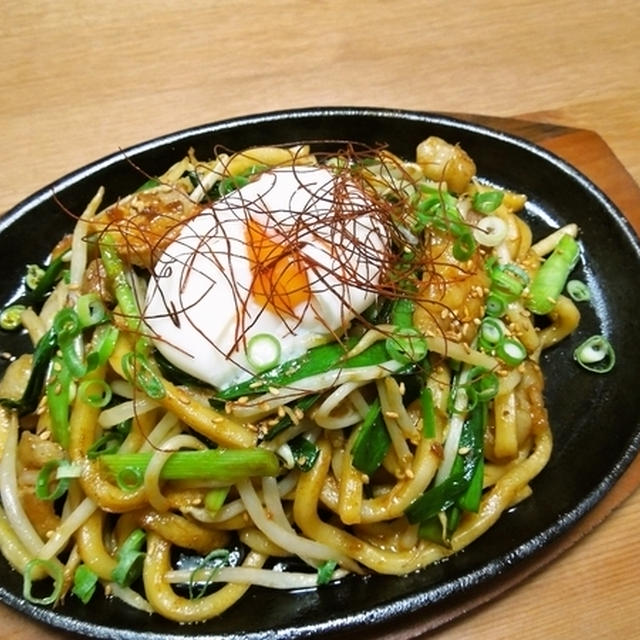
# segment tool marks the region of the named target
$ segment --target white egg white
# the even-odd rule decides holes
[[[218,388],[225,388],[254,375],[246,356],[247,341],[257,334],[270,334],[280,340],[280,360],[285,361],[298,356],[342,329],[375,300],[375,286],[381,275],[381,255],[387,242],[386,231],[375,214],[375,203],[354,184],[340,181],[327,169],[315,167],[288,167],[265,172],[252,182],[222,198],[184,225],[178,237],[168,246],[156,265],[148,287],[144,317],[156,346],[167,359],[182,370]],[[292,314],[278,313],[260,303],[250,294],[253,278],[247,246],[247,222],[250,218],[261,225],[275,241],[295,242],[308,267],[309,301],[298,305]]]

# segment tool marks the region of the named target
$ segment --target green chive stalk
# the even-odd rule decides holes
[[[280,465],[277,457],[273,452],[258,448],[232,450],[228,449],[213,449],[190,451],[176,451],[168,458],[161,471],[160,478],[168,480],[211,480],[227,483],[232,483],[248,477],[275,476],[279,473]],[[149,452],[102,454],[98,459],[116,476],[123,472],[130,472],[144,474],[153,454]]]
[[[529,286],[529,296],[525,306],[534,313],[542,315],[547,314],[554,308],[571,272],[578,261],[580,251],[578,243],[572,236],[564,234],[551,254],[541,266]]]

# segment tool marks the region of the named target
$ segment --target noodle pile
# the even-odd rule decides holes
[[[527,223],[519,216],[527,197],[479,182],[473,160],[460,148],[434,137],[421,142],[411,162],[385,150],[353,145],[334,153],[315,151],[308,146],[260,147],[233,154],[220,151],[210,162],[190,154],[133,193],[104,208],[102,188],[79,217],[73,233],[55,245],[48,264],[60,267],[40,300],[28,299],[19,321],[33,341],[34,352],[12,360],[0,385],[0,542],[4,556],[25,578],[25,598],[47,606],[75,596],[88,603],[97,587],[135,607],[181,622],[198,622],[222,614],[254,584],[276,589],[320,588],[351,573],[409,574],[464,548],[531,492],[530,482],[544,467],[553,448],[539,363],[541,352],[574,331],[580,318],[574,303],[559,292],[575,262],[575,224],[534,243]],[[145,296],[164,251],[210,203],[279,168],[324,167],[365,194],[387,242],[381,251],[355,237],[338,251],[362,252],[381,274],[379,282],[363,282],[376,301],[293,362],[274,362],[231,385],[216,389],[178,369],[157,350],[163,337],[153,334],[145,317]],[[550,267],[561,263],[560,285],[547,291]],[[228,312],[238,319],[240,345],[246,328],[241,305]],[[304,312],[281,305],[277,310],[286,322]],[[276,292],[278,270],[259,264]],[[338,205],[327,226],[344,215]],[[292,257],[286,268],[302,268]]]

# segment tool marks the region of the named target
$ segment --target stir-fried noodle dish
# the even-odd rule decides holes
[[[215,149],[207,161],[190,152],[160,176],[141,176],[139,190],[127,195],[106,184],[77,216],[74,232],[58,240],[45,265],[29,265],[22,297],[2,312],[3,328],[26,332],[34,345],[28,354],[13,354],[0,385],[0,534],[3,556],[24,577],[24,598],[51,607],[75,597],[87,604],[99,591],[139,609],[185,623],[219,616],[255,585],[276,589],[327,588],[351,574],[409,574],[463,549],[531,493],[530,482],[546,465],[553,447],[539,363],[542,351],[566,337],[579,323],[579,311],[563,288],[580,255],[575,224],[536,239],[521,215],[527,196],[478,180],[473,160],[458,146],[432,136],[417,145],[415,158],[401,159],[390,150],[353,143],[315,143],[233,150]]]

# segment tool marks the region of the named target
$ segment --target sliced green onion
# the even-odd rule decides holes
[[[29,287],[33,290],[26,295],[30,304],[40,303],[44,299],[46,295],[52,288],[58,279],[64,276],[65,271],[64,268],[68,261],[70,256],[70,251],[65,251],[53,260],[50,263],[41,276],[37,278],[36,287]]]
[[[246,354],[247,360],[254,371],[259,373],[272,368],[280,362],[281,348],[280,342],[275,336],[266,333],[262,333],[253,336],[248,342]]]
[[[448,398],[447,411],[450,415],[457,414],[465,414],[473,403],[475,406],[476,400],[474,393],[473,388],[465,384],[460,385],[457,381],[453,386]]]
[[[98,581],[98,575],[87,566],[84,564],[80,564],[76,569],[74,573],[74,578],[73,582],[72,593],[77,597],[85,604],[89,602],[95,593]]]
[[[435,411],[432,392],[429,387],[425,386],[422,391],[420,399],[423,429],[422,427],[423,437],[428,438],[436,438],[436,424]]]
[[[474,390],[477,401],[482,402],[488,402],[496,396],[499,388],[499,383],[497,375],[493,372],[489,371],[483,371],[479,376],[474,378],[473,374],[471,374],[472,381],[471,384]]]
[[[229,487],[213,488],[207,492],[204,499],[204,508],[212,515],[214,515],[221,509],[225,502],[229,492]]]
[[[78,315],[73,309],[66,307],[58,312],[53,320],[53,328],[56,333],[59,347],[62,354],[62,358],[71,375],[76,378],[80,378],[86,374],[87,368],[84,359],[84,347],[81,334],[82,328]]]
[[[252,166],[240,174],[223,178],[218,184],[219,195],[224,196],[233,191],[244,186],[249,183],[249,178],[254,175],[261,173],[268,168],[266,165],[258,164]]]
[[[508,303],[504,296],[495,292],[491,292],[487,297],[485,304],[485,314],[489,316],[498,318],[504,315],[507,309]]]
[[[457,506],[464,511],[477,512],[479,508],[482,495],[484,472],[484,461],[481,455],[477,460],[474,470],[468,485],[465,491],[457,500]]]
[[[138,187],[135,192],[137,193],[149,190],[158,186],[161,184],[159,180],[155,178],[150,178]]]
[[[117,486],[124,492],[131,492],[136,490],[142,486],[144,482],[144,472],[139,468],[130,466],[126,466],[118,471],[115,478]]]
[[[277,476],[280,471],[280,466],[277,456],[267,449],[255,447],[246,449],[212,449],[192,451],[176,451],[169,456],[160,473],[160,478],[168,480],[216,480],[222,482],[231,483],[250,476]],[[109,454],[100,457],[101,462],[113,473],[117,475],[124,469],[131,473],[134,469],[143,475],[152,456],[152,452],[137,452],[133,453]]]
[[[89,293],[79,297],[76,303],[76,311],[81,327],[86,328],[100,324],[108,320],[108,314],[106,308],[99,295],[95,293]]]
[[[488,411],[486,403],[476,406],[470,413],[463,426],[458,445],[458,452],[452,470],[453,475],[461,473],[467,484],[463,492],[456,500],[456,504],[459,509],[474,512],[478,510],[483,484],[484,454],[484,434],[487,422]],[[455,525],[449,522],[448,527],[452,533]]]
[[[472,199],[472,206],[474,210],[480,213],[488,214],[493,212],[502,204],[504,197],[504,193],[501,191],[490,190],[492,191],[476,192]]]
[[[223,567],[229,564],[230,552],[225,549],[215,549],[202,558],[200,560],[190,575],[189,584],[189,595],[190,599],[198,599],[203,597],[213,578]],[[198,573],[206,570],[206,578],[203,582],[198,579]],[[193,588],[197,583],[199,587],[197,593]]]
[[[471,232],[467,230],[467,231],[460,234],[454,241],[452,249],[452,254],[455,259],[462,262],[469,260],[473,254],[476,248],[476,244],[473,236]]]
[[[577,263],[580,253],[579,245],[571,235],[564,234],[551,254],[540,267],[530,284],[529,295],[526,305],[528,309],[537,314],[544,315],[552,311],[564,287],[569,275]]]
[[[41,398],[42,390],[46,380],[51,359],[55,353],[57,348],[57,337],[54,329],[52,326],[41,338],[36,345],[33,355],[31,373],[25,389],[22,396],[19,400],[15,400],[6,398],[0,398],[0,404],[13,408],[18,409],[22,415],[32,413],[36,409]]]
[[[106,324],[102,324],[95,329],[91,345],[91,349],[86,356],[86,366],[88,372],[92,371],[106,363],[114,351],[119,335],[119,330],[114,325]]]
[[[574,352],[574,359],[583,367],[591,372],[600,373],[607,373],[614,367],[616,358],[614,349],[610,342],[602,335],[593,335],[576,348]]]
[[[523,344],[515,338],[506,338],[497,346],[497,356],[509,366],[516,366],[525,360],[527,356],[527,351]]]
[[[426,357],[428,350],[426,337],[417,330],[411,327],[399,327],[393,334],[386,339],[385,346],[390,357],[398,362],[403,364],[416,363],[422,361]]]
[[[101,237],[99,244],[102,261],[116,299],[129,329],[133,331],[138,331],[140,327],[141,317],[135,294],[127,279],[127,268],[118,254],[116,247],[114,238],[107,233]]]
[[[404,512],[410,523],[414,524],[428,520],[436,515],[441,511],[445,510],[454,504],[456,500],[464,491],[468,485],[462,474],[462,473],[448,476],[441,484],[433,486],[410,504]]]
[[[361,425],[359,427],[351,451],[353,467],[370,477],[380,466],[390,446],[391,440],[381,415],[381,404],[377,398],[369,407]]]
[[[504,324],[499,319],[491,317],[485,317],[480,324],[477,336],[478,346],[486,351],[494,351],[504,339],[505,331]]]
[[[25,565],[23,580],[23,597],[28,601],[32,603],[47,606],[55,603],[61,597],[64,581],[63,570],[61,566],[52,560],[45,560],[38,558],[34,558]],[[40,598],[36,597],[32,592],[33,586],[33,574],[40,569],[45,570],[53,580],[53,587],[50,595]]]
[[[515,299],[521,295],[525,288],[529,284],[530,278],[526,271],[517,265],[508,262],[508,264],[500,265],[493,267],[490,274],[491,280],[491,284],[490,289],[504,295],[510,300]]]
[[[495,216],[486,216],[477,223],[473,229],[473,235],[476,241],[481,245],[489,247],[494,247],[503,242],[507,234],[507,226],[502,218]]]
[[[582,280],[572,279],[567,282],[566,288],[567,292],[572,299],[577,302],[586,302],[591,300],[591,293],[589,288]]]
[[[315,463],[320,453],[318,447],[312,442],[301,434],[300,434],[288,442],[290,448],[297,468],[305,472],[310,470]]]
[[[441,545],[446,545],[447,542],[446,537],[446,528],[443,523],[438,514],[420,523],[418,529],[418,538],[425,540]]]
[[[337,566],[337,562],[332,560],[328,560],[319,566],[317,570],[317,585],[321,586],[325,585],[329,583]]]
[[[349,338],[340,343],[334,342],[314,347],[301,356],[292,360],[286,361],[271,369],[234,386],[219,391],[213,401],[225,401],[265,392],[271,387],[289,386],[300,380],[317,374],[339,369],[376,365],[389,361],[389,355],[383,341],[377,342],[358,354],[350,358],[345,358],[346,354],[357,345],[358,338]]]
[[[25,283],[28,288],[32,290],[35,290],[45,274],[45,270],[40,266],[36,264],[28,264],[26,266]]]
[[[76,337],[81,331],[82,327],[78,315],[75,310],[69,307],[64,307],[56,314],[53,320],[53,326],[58,337],[58,341],[66,341]]]
[[[112,396],[112,391],[110,386],[105,380],[95,379],[87,379],[82,382],[78,389],[78,397],[85,403],[95,408],[101,408],[107,406],[111,400]]]
[[[117,564],[112,573],[112,579],[121,586],[127,587],[133,583],[141,574],[145,553],[141,550],[146,540],[146,533],[141,529],[136,529],[129,534],[117,552]]]
[[[138,351],[136,352],[128,352],[123,355],[121,362],[123,372],[128,381],[148,395],[151,399],[161,399],[166,395],[166,391],[160,377],[153,369],[146,355]]]
[[[50,460],[43,465],[36,478],[35,487],[35,494],[38,499],[46,501],[53,501],[63,496],[67,492],[70,482],[70,477],[56,477],[56,482],[51,489],[54,472],[56,472],[61,465],[68,464],[65,460]]]
[[[13,304],[3,309],[0,313],[0,328],[9,331],[15,330],[22,325],[21,318],[22,312],[26,310],[26,306],[21,304]]]
[[[112,429],[103,434],[99,439],[95,441],[87,451],[87,459],[95,459],[103,455],[116,453],[126,438],[126,434],[116,429]]]
[[[71,396],[72,375],[63,356],[57,355],[52,358],[51,374],[45,386],[45,393],[47,400],[51,425],[51,431],[54,439],[66,449],[69,443],[69,416]]]
[[[413,318],[415,307],[414,302],[407,298],[399,298],[393,302],[391,313],[391,323],[402,328],[413,328]]]

